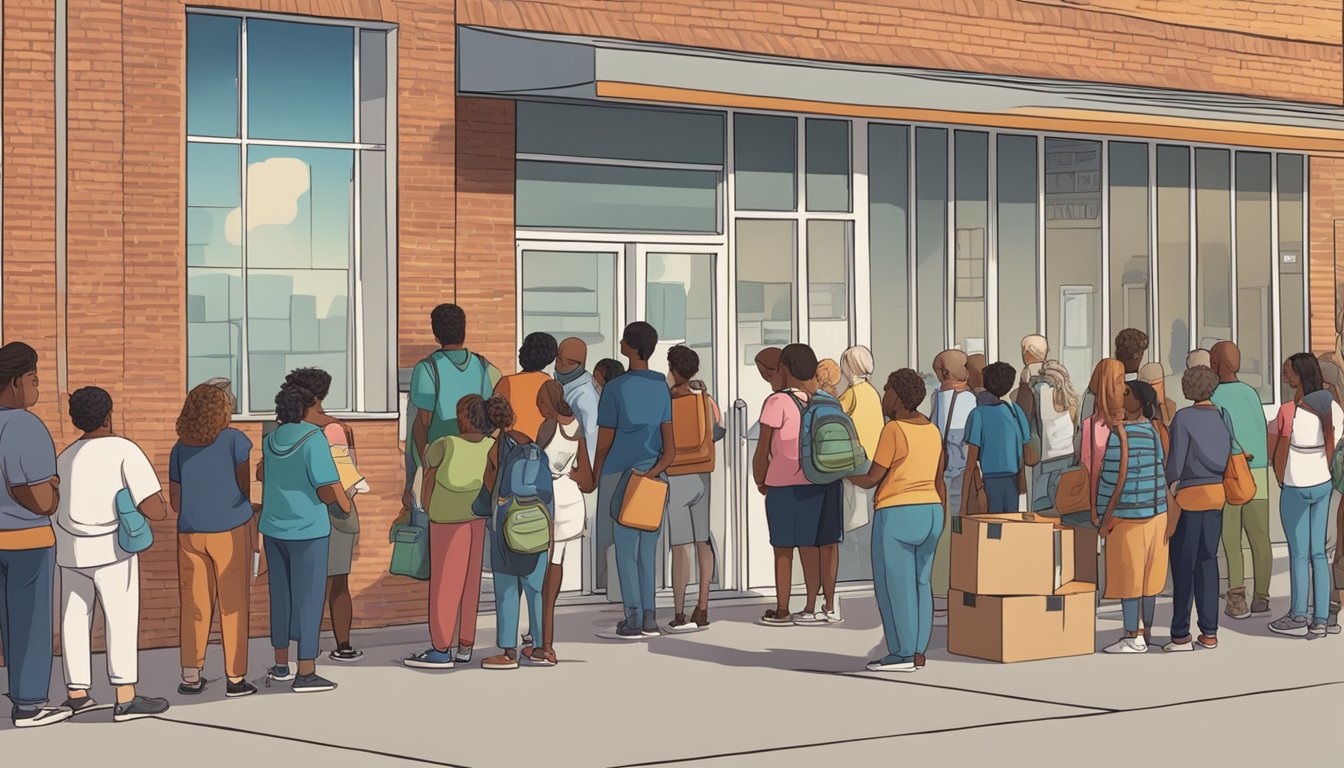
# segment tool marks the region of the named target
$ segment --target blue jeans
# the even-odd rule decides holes
[[[536,568],[524,577],[494,572],[493,577],[497,630],[497,646],[504,650],[517,648],[519,636],[520,597],[525,598],[528,606],[529,623],[533,647],[542,648],[543,634],[542,592],[545,574],[548,566],[548,553],[542,553],[538,558]]]
[[[277,649],[287,648],[292,640],[298,643],[298,659],[302,661],[315,660],[318,656],[321,621],[323,616],[329,553],[329,537],[304,540],[283,540],[265,536],[264,545],[267,560],[270,601],[270,626],[272,646]]]
[[[907,661],[928,649],[933,623],[933,597],[931,583],[934,556],[944,525],[944,511],[940,504],[923,504],[879,508],[874,515],[871,545],[875,591],[889,655]]]
[[[1156,601],[1156,596],[1136,598],[1125,598],[1121,599],[1124,630],[1129,633],[1137,633],[1140,629],[1140,613],[1142,613],[1143,626],[1150,631],[1154,621]]]
[[[1312,605],[1312,618],[1314,623],[1326,624],[1331,597],[1332,575],[1326,553],[1327,525],[1331,495],[1331,482],[1326,482],[1316,486],[1304,488],[1283,486],[1280,501],[1281,517],[1289,548],[1290,562],[1291,612],[1293,616],[1307,617],[1309,598]]]
[[[1199,629],[1204,636],[1216,636],[1219,624],[1219,572],[1217,557],[1222,531],[1222,508],[1208,511],[1187,510],[1180,515],[1176,529],[1169,542],[1170,565],[1173,590],[1171,637],[1175,640],[1183,640],[1190,637],[1190,622],[1192,607],[1197,608]]]
[[[1004,476],[986,476],[982,478],[986,493],[988,512],[993,513],[1007,513],[1020,511],[1020,497],[1016,474]]]
[[[53,590],[55,555],[54,547],[25,550],[0,550],[0,636],[9,685],[8,695],[15,706],[26,708],[41,706],[47,702],[53,659]]]
[[[655,611],[656,559],[659,531],[644,531],[622,525],[618,521],[614,526],[617,570],[626,617],[632,617],[641,626],[646,612]]]

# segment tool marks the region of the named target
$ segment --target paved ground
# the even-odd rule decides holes
[[[256,766],[466,766],[480,768],[530,766],[870,766],[919,760],[957,766],[988,758],[1005,765],[1126,765],[1183,760],[1220,766],[1275,761],[1290,747],[1304,758],[1329,759],[1319,747],[1335,733],[1344,696],[1344,635],[1313,641],[1273,637],[1261,619],[1225,623],[1220,649],[1186,654],[1113,657],[1101,655],[1017,665],[993,664],[947,655],[943,628],[936,629],[928,668],[914,675],[882,675],[862,671],[882,640],[873,598],[852,594],[841,601],[846,623],[832,628],[773,628],[752,624],[762,606],[746,600],[714,605],[709,631],[627,644],[596,639],[594,631],[609,629],[618,616],[609,606],[563,608],[557,622],[560,667],[489,673],[476,666],[445,672],[405,670],[398,659],[424,646],[423,626],[363,633],[356,639],[368,655],[359,665],[322,667],[341,687],[335,693],[301,696],[273,687],[250,699],[226,700],[220,683],[194,701],[169,693],[175,707],[161,719],[114,725],[107,711],[49,728],[21,732],[0,724],[0,754],[26,765]],[[141,656],[145,693],[164,695],[176,688],[176,651],[156,649]],[[1118,634],[1118,606],[1105,605],[1098,620],[1098,648]],[[1285,610],[1287,581],[1281,552],[1273,607]],[[270,652],[264,639],[253,644],[252,668],[263,669]],[[1165,601],[1158,609],[1158,635],[1164,637],[1169,608]],[[493,635],[493,619],[483,616],[482,647]],[[208,674],[219,674],[218,647],[211,649]],[[99,701],[110,701],[111,691],[94,689]]]

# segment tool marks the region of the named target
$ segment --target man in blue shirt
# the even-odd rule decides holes
[[[1009,363],[998,362],[985,367],[983,375],[986,391],[991,397],[975,408],[967,419],[966,438],[968,466],[978,464],[985,488],[989,513],[1020,512],[1019,496],[1025,492],[1025,484],[1023,448],[1030,438],[1030,428],[1025,414],[1018,405],[1001,399],[1011,389],[1016,378],[1016,371]],[[965,500],[970,496],[974,473],[966,472],[964,478],[964,488],[962,496],[963,515]]]
[[[594,471],[598,478],[598,514],[609,514],[613,521],[617,568],[625,614],[616,631],[617,637],[632,639],[660,634],[655,608],[655,565],[659,531],[645,531],[623,525],[619,521],[621,503],[630,475],[635,474],[656,477],[663,474],[673,459],[672,413],[670,391],[662,374],[649,370],[649,361],[657,345],[657,331],[646,322],[634,322],[625,328],[621,342],[621,352],[629,361],[628,373],[608,383],[603,389],[598,409],[599,436]]]

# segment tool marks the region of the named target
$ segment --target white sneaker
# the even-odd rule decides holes
[[[874,672],[905,672],[907,673],[916,671],[915,661],[912,659],[908,661],[891,662],[889,663],[882,660],[877,660],[870,662],[866,665],[866,670]]]
[[[1195,642],[1191,639],[1183,643],[1179,643],[1174,641],[1168,643],[1162,646],[1163,652],[1186,652],[1193,651]]]
[[[817,626],[826,624],[826,615],[824,611],[817,611],[813,613],[803,612],[796,612],[793,617],[793,623],[797,626]]]
[[[1147,652],[1148,646],[1143,637],[1136,637],[1134,638],[1126,637],[1105,648],[1102,652],[1110,654],[1139,654]]]
[[[843,623],[844,619],[839,615],[838,607],[830,611],[818,611],[816,616],[828,625],[837,625]]]

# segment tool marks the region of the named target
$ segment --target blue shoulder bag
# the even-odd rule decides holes
[[[138,510],[128,489],[123,488],[116,494],[115,505],[118,518],[117,541],[120,548],[131,555],[148,550],[154,542],[152,529],[146,517]]]

